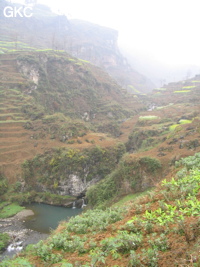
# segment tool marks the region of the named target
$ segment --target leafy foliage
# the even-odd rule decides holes
[[[78,174],[80,178],[84,181],[89,181],[94,178],[102,179],[109,173],[112,171],[122,156],[125,150],[124,144],[119,144],[113,148],[106,149],[96,146],[90,149],[86,149],[81,151],[74,149],[55,149],[53,153],[49,153],[44,155],[39,155],[34,158],[30,160],[25,161],[23,165],[23,172],[24,178],[28,185],[34,186],[34,183],[38,182],[44,184],[49,187],[52,192],[56,192],[56,187],[52,185],[58,184],[60,180],[68,179],[69,175],[74,173]]]
[[[181,253],[181,257],[186,257],[183,251],[177,250],[177,244],[181,242],[181,245],[188,249],[187,253],[191,253],[191,263],[195,263],[192,259],[199,261],[198,255],[190,250],[191,242],[198,244],[200,221],[198,217],[200,212],[199,191],[199,184],[200,174],[199,170],[194,165],[188,173],[184,176],[180,177],[180,175],[170,180],[164,180],[160,186],[160,191],[154,191],[146,195],[141,197],[140,201],[136,200],[127,209],[128,213],[124,213],[124,207],[120,208],[102,210],[98,209],[94,210],[89,210],[80,215],[72,218],[67,222],[63,222],[59,231],[55,231],[46,241],[41,241],[29,251],[29,255],[37,255],[45,267],[45,265],[59,264],[59,266],[136,266],[149,266],[153,267],[160,266],[160,260],[171,253]],[[154,173],[154,164],[149,159],[146,159],[141,163],[153,166],[148,170]],[[71,253],[80,259],[80,262],[74,263],[70,257]],[[9,266],[14,266],[11,259]],[[113,262],[121,263],[118,265],[113,265]],[[187,258],[183,258],[184,262],[187,262]],[[6,266],[3,261],[1,266]],[[18,260],[24,260],[20,256]],[[83,255],[86,260],[82,261]],[[117,223],[121,220],[119,227]],[[70,155],[74,156],[71,150]],[[123,218],[127,216],[128,220]],[[186,223],[188,219],[190,224]]]
[[[88,232],[96,232],[105,230],[108,225],[120,220],[123,216],[123,213],[121,209],[107,209],[103,211],[101,210],[89,210],[79,216],[79,215],[73,218],[71,218],[67,225],[67,230],[70,232],[78,233],[79,234],[83,234]]]
[[[154,180],[156,175],[161,169],[161,163],[157,159],[149,157],[143,157],[132,160],[127,156],[125,155],[118,165],[116,169],[103,180],[97,184],[89,188],[87,192],[87,196],[89,203],[93,206],[105,206],[107,201],[124,193],[128,194],[127,193],[127,189],[130,192],[134,190],[137,191],[141,191],[141,183],[144,173],[150,177],[154,176]]]
[[[1,263],[0,264],[1,267],[8,267],[6,266],[13,267],[34,267],[34,265],[33,265],[26,259],[22,257],[21,258],[17,258],[11,261],[10,260],[6,260]]]
[[[8,234],[6,233],[0,233],[0,251],[1,251],[6,248],[9,243],[10,238]]]

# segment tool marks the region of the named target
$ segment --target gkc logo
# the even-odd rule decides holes
[[[26,18],[32,17],[33,13],[32,12],[32,7],[22,7],[22,6],[18,8],[16,7],[15,7],[8,6],[4,8],[3,12],[4,16],[8,18],[13,17],[18,17],[16,16],[23,17],[28,17]]]

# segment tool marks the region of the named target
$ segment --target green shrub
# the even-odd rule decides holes
[[[57,234],[52,237],[50,242],[50,246],[54,246],[52,247],[58,250],[61,249],[65,251],[66,252],[74,252],[75,250],[81,253],[85,252],[84,245],[85,241],[87,241],[83,238],[78,236],[70,236],[68,232],[66,230],[65,233],[61,233]]]
[[[142,157],[144,158],[140,158],[140,163],[141,165],[145,165],[145,167],[149,173],[150,172],[153,173],[161,168],[162,166],[159,160],[155,158],[149,157]]]
[[[142,148],[144,149],[147,146],[152,146],[158,143],[158,137],[160,133],[158,130],[139,130],[135,129],[129,136],[128,140],[126,143],[126,147],[127,151],[134,150],[132,151],[136,151]],[[155,138],[157,139],[154,139]]]
[[[102,246],[102,250],[107,252],[111,252],[116,251],[116,252],[124,254],[131,251],[132,250],[137,250],[137,248],[141,245],[142,241],[142,235],[139,233],[135,234],[131,233],[129,233],[126,231],[120,231],[117,236],[109,238],[106,239],[101,242]]]
[[[0,195],[2,195],[6,193],[8,189],[8,183],[6,179],[2,179],[4,180],[0,180]]]
[[[0,233],[0,251],[4,250],[8,245],[10,240],[10,238],[8,234],[6,233]]]
[[[42,241],[41,241],[34,247],[35,249],[35,254],[40,257],[43,261],[54,264],[55,263],[60,262],[62,260],[62,256],[60,254],[56,254],[52,253],[53,245],[54,244],[47,244],[47,245]]]
[[[74,149],[64,149],[66,148],[55,149],[50,152],[43,155],[39,155],[31,160],[27,160],[23,163],[22,167],[23,171],[23,175],[27,185],[31,185],[33,189],[36,181],[46,186],[55,193],[56,188],[53,186],[55,181],[58,183],[63,179],[76,172],[83,181],[89,181],[95,178],[100,179],[104,178],[108,174],[113,170],[122,156],[125,150],[124,145],[119,143],[114,147],[106,148],[102,148],[98,146],[82,150]]]
[[[96,209],[98,210],[89,210],[84,213],[81,215],[77,215],[77,216],[70,219],[67,225],[67,229],[69,232],[73,232],[79,234],[84,234],[88,232],[88,231],[92,232],[96,232],[105,230],[108,225],[116,222],[117,221],[121,220],[125,211],[123,213],[122,209],[112,209],[100,210]]]
[[[129,190],[128,194],[129,193],[136,188],[136,190],[141,191],[141,182],[143,178],[144,170],[147,176],[155,175],[162,167],[160,161],[157,159],[149,157],[138,158],[133,160],[127,155],[121,160],[117,167],[112,173],[108,175],[101,181],[95,185],[91,186],[88,190],[86,194],[90,205],[97,206],[106,205],[106,201],[110,200],[114,197],[117,197],[126,193],[127,195],[127,190]]]
[[[154,250],[155,249],[156,249],[160,251],[165,251],[169,249],[170,248],[168,240],[165,234],[162,233],[161,235],[157,237],[156,234],[152,234],[149,239],[148,242]]]

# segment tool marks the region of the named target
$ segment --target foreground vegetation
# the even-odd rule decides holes
[[[0,233],[0,252],[6,248],[8,246],[10,239],[9,235],[6,233]]]
[[[54,231],[46,241],[41,241],[36,245],[28,246],[25,251],[16,259],[2,262],[0,266],[18,266],[20,263],[25,266],[65,266],[69,267],[78,266],[145,266],[200,266],[199,250],[200,240],[200,221],[199,217],[200,211],[200,152],[193,156],[191,156],[176,162],[177,173],[173,178],[164,180],[157,186],[155,190],[148,192],[144,195],[139,196],[131,202],[124,204],[119,207],[108,208],[105,210],[88,210],[83,214],[70,219],[68,222],[62,222],[56,231]]]

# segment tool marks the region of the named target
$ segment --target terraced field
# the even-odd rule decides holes
[[[17,53],[12,54],[1,55],[0,66],[0,171],[8,178],[11,183],[15,182],[21,178],[21,164],[26,160],[32,158],[36,155],[44,152],[55,147],[71,147],[81,149],[97,145],[105,147],[111,146],[118,141],[110,136],[110,137],[105,133],[101,133],[90,131],[86,131],[83,136],[75,137],[69,142],[64,142],[58,138],[55,138],[51,131],[51,127],[56,128],[59,124],[53,125],[50,123],[44,123],[41,118],[35,119],[29,111],[28,115],[24,107],[30,107],[37,112],[37,105],[33,96],[27,93],[28,81],[19,71],[16,60]],[[102,110],[105,105],[105,99],[102,103]],[[61,119],[60,126],[62,128],[63,123]],[[76,125],[76,121],[70,123]],[[31,125],[31,127],[27,127],[27,125]],[[107,101],[109,105],[111,103]]]

